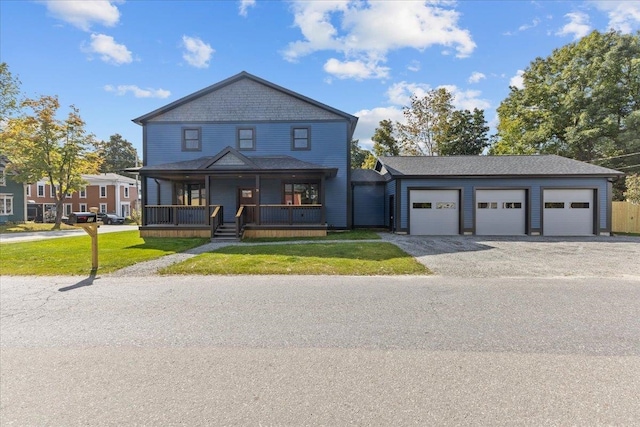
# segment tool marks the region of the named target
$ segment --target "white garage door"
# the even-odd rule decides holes
[[[459,234],[459,220],[460,216],[459,195],[459,190],[411,190],[409,195],[410,203],[410,234],[415,235],[454,235]]]
[[[569,236],[594,235],[594,198],[592,189],[545,189],[543,196],[543,234],[551,236]]]
[[[481,235],[521,235],[526,234],[526,194],[525,190],[513,189],[505,189],[495,190],[476,190],[476,197],[475,216],[476,224],[476,234]]]

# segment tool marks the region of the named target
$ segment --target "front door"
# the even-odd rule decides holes
[[[239,206],[245,205],[245,220],[247,223],[251,223],[255,221],[255,190],[252,188],[238,188],[238,197],[237,210],[241,207]]]

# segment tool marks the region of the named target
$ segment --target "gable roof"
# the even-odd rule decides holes
[[[190,160],[142,167],[137,170],[141,175],[151,175],[160,173],[169,174],[179,174],[202,175],[220,173],[232,173],[245,172],[266,173],[270,172],[279,173],[304,172],[323,173],[328,177],[336,176],[337,168],[330,168],[307,162],[285,155],[263,156],[254,156],[248,157],[231,147],[227,147],[214,156],[206,156]]]
[[[407,156],[383,157],[379,159],[375,169],[383,173],[388,173],[394,177],[455,177],[526,176],[538,177],[551,176],[595,176],[612,177],[625,175],[621,172],[607,168],[555,155],[541,155],[519,156],[508,155],[504,156]]]
[[[140,117],[133,119],[136,124],[143,125],[150,120],[211,93],[221,89],[239,81],[245,79],[255,82],[314,106],[330,113],[341,117],[350,122],[352,134],[358,119],[358,118],[349,114],[307,97],[265,80],[244,71],[235,75],[177,100]]]

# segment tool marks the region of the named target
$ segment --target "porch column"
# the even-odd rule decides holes
[[[256,224],[260,225],[260,217],[261,193],[260,188],[261,184],[260,179],[260,175],[256,175],[255,190],[255,199],[256,203],[255,216],[255,220]]]
[[[325,224],[326,222],[326,216],[325,195],[325,178],[324,173],[321,177],[320,186],[320,192],[321,214],[321,224]]]
[[[206,175],[205,178],[205,201],[206,209],[205,207],[206,217],[206,224],[210,226],[211,224],[211,219],[210,217],[212,213],[210,207],[211,203],[210,202],[210,175]]]
[[[143,175],[141,185],[142,196],[141,200],[142,202],[142,206],[140,207],[141,211],[141,215],[142,225],[144,226],[148,225],[147,217],[146,212],[146,207],[148,203],[147,190],[147,177]]]

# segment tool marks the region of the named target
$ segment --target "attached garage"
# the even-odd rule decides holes
[[[477,235],[523,235],[527,233],[526,221],[527,215],[526,190],[522,189],[476,189],[475,214],[475,231]]]
[[[543,189],[543,235],[552,236],[581,236],[594,235],[595,222],[594,195],[594,189]]]
[[[455,235],[460,233],[460,190],[452,189],[440,189],[434,190],[412,189],[409,193],[410,202],[409,205],[410,227],[409,232],[413,235]]]

